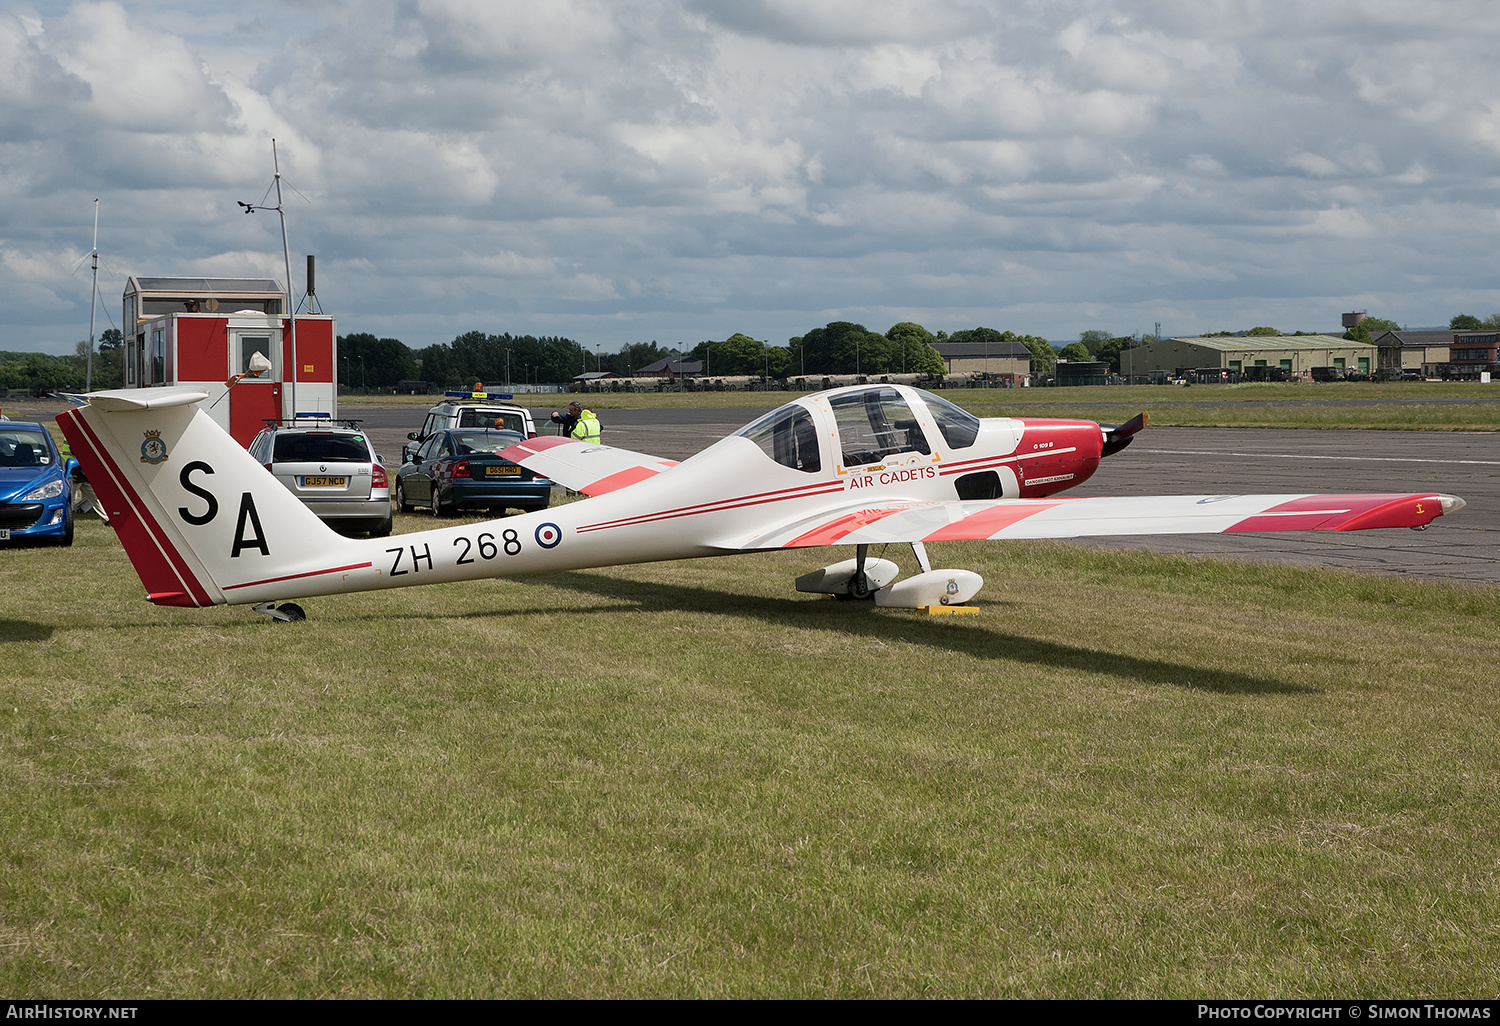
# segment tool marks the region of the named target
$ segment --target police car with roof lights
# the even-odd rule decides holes
[[[38,541],[67,546],[72,544],[74,533],[73,511],[75,490],[73,484],[78,465],[77,459],[62,457],[47,430],[41,423],[0,420],[0,542]]]
[[[431,408],[421,430],[408,435],[409,442],[403,447],[403,461],[409,463],[424,443],[438,433],[450,429],[469,428],[515,431],[528,440],[537,436],[531,411],[526,407],[502,402],[514,398],[513,394],[453,390],[445,393],[445,401]]]
[[[295,421],[271,423],[254,438],[248,452],[320,518],[342,532],[366,531],[376,538],[390,535],[393,519],[389,478],[380,458],[356,421],[334,421],[325,414],[300,415]]]

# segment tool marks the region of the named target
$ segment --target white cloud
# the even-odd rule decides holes
[[[972,0],[539,0],[525,5],[432,0],[347,0],[322,6],[259,0],[107,0],[0,12],[0,349],[73,340],[87,321],[87,288],[68,279],[69,255],[88,243],[93,197],[101,197],[101,250],[121,273],[283,273],[275,219],[239,215],[234,200],[257,201],[271,180],[270,139],[276,138],[286,179],[310,199],[287,199],[293,249],[320,254],[320,294],[345,331],[375,330],[422,346],[470,329],[561,332],[607,348],[638,338],[791,337],[832,314],[870,323],[920,310],[933,330],[981,323],[1067,338],[1098,315],[1119,329],[1177,317],[1232,327],[1238,314],[1311,328],[1353,294],[1378,293],[1410,323],[1444,322],[1494,260],[1491,231],[1500,125],[1488,64],[1499,32],[1474,0],[1350,0],[1309,6],[1274,0],[1079,0],[1065,5],[977,3]]]
[[[1297,169],[1310,176],[1320,178],[1326,178],[1338,174],[1342,169],[1338,162],[1317,154],[1306,152],[1298,152],[1288,155],[1287,162],[1288,166]]]

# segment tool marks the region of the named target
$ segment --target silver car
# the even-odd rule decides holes
[[[258,434],[249,447],[250,454],[317,515],[341,532],[367,532],[379,538],[390,534],[393,516],[389,478],[367,436],[358,427],[333,423],[310,424],[301,420],[285,426],[267,427]]]

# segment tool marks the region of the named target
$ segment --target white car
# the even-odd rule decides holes
[[[301,418],[289,424],[267,427],[254,438],[248,452],[321,519],[342,532],[368,532],[375,537],[385,537],[391,533],[393,518],[389,477],[365,433],[350,422],[311,422]]]
[[[448,398],[430,409],[421,431],[409,433],[403,452],[404,461],[409,463],[424,442],[443,430],[466,428],[478,428],[514,431],[526,438],[537,437],[531,410],[523,406],[493,402],[488,394],[455,391],[447,393]],[[512,398],[507,394],[503,398]]]

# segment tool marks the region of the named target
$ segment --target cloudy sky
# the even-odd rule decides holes
[[[606,352],[630,341],[694,342],[742,332],[777,344],[831,320],[856,320],[879,332],[904,319],[950,331],[979,324],[1066,340],[1084,329],[1181,334],[1224,328],[1330,329],[1352,308],[1418,327],[1499,311],[1500,35],[1491,0],[712,0],[382,0],[0,3],[0,348],[66,352],[88,332],[90,248],[94,198],[100,198],[101,330],[117,322],[126,274],[284,275],[275,214],[242,215],[235,201],[259,201],[272,179],[271,138],[277,139],[287,193],[294,276],[301,290],[301,254],[318,255],[318,296],[343,333],[367,331],[423,346],[469,330],[565,335]]]

